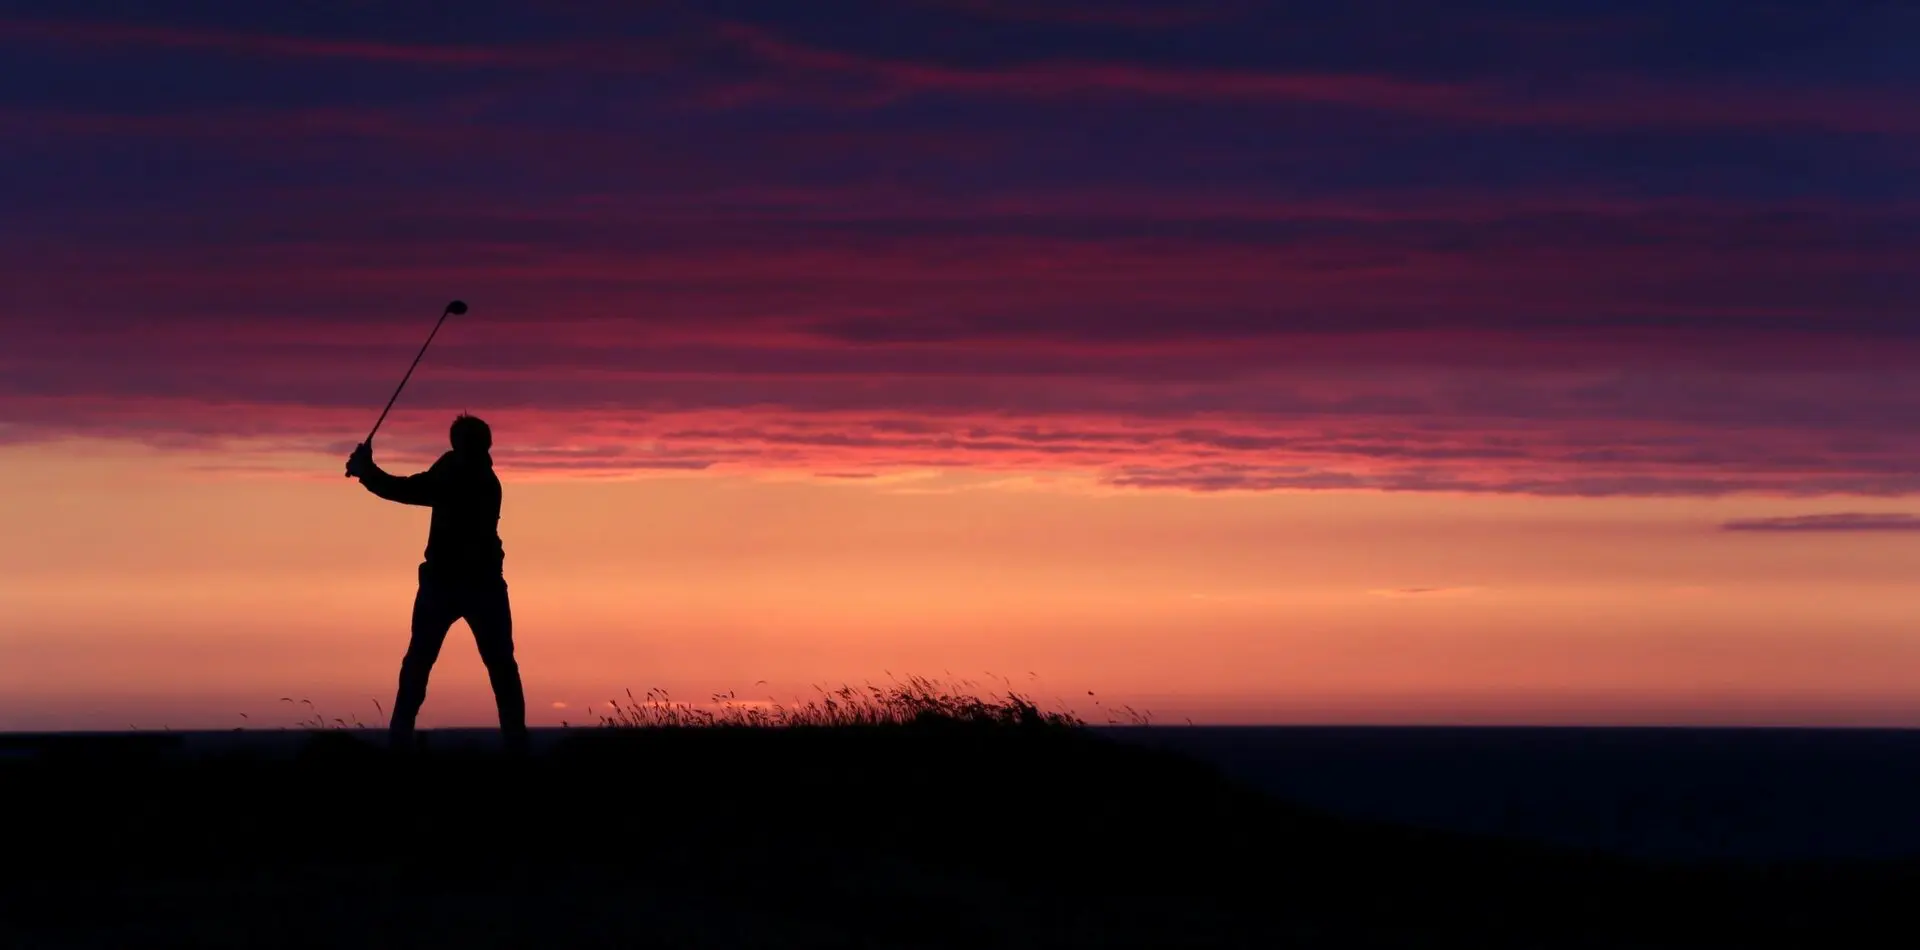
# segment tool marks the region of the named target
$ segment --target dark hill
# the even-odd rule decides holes
[[[1907,867],[1687,869],[1339,819],[1264,798],[1188,758],[1057,727],[935,723],[833,728],[706,728],[578,731],[534,760],[515,762],[475,753],[397,759],[345,732],[317,733],[291,762],[241,756],[183,761],[135,754],[52,756],[0,766],[11,825],[0,946],[708,946],[715,947],[1280,946],[1601,946],[1910,945],[1911,925],[1894,913],[1915,877]]]

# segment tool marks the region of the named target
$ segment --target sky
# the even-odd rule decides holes
[[[493,423],[517,639],[534,723],[586,722],[623,690],[789,702],[815,688],[921,674],[1020,690],[1100,720],[1124,704],[1164,722],[1920,725],[1920,434],[1920,104],[1920,9],[1893,3],[998,0],[607,2],[328,5],[0,1],[0,637],[0,729],[279,726],[309,715],[376,721],[392,692],[426,519],[344,481],[339,472],[448,298],[473,305],[442,330],[375,443],[390,470],[424,468],[463,409]],[[471,639],[457,627],[436,671],[423,725],[486,724],[492,712]]]

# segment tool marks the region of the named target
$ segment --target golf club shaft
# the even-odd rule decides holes
[[[451,305],[442,313],[391,397],[374,424],[363,444],[370,443],[410,378],[413,371],[418,366],[428,347],[452,310]]]

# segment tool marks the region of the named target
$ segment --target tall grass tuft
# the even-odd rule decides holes
[[[816,685],[814,697],[790,703],[742,700],[733,692],[714,694],[709,704],[697,705],[673,700],[665,690],[654,689],[637,698],[629,690],[624,699],[615,697],[599,717],[600,726],[612,728],[806,728],[945,724],[1058,728],[1078,728],[1087,724],[1072,712],[1043,710],[1028,697],[1011,689],[981,693],[971,681],[948,682],[916,676],[884,685],[844,686],[830,690]]]

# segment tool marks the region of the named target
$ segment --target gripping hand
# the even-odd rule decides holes
[[[370,441],[359,444],[347,460],[345,470],[347,477],[362,478],[373,470],[372,447]]]

